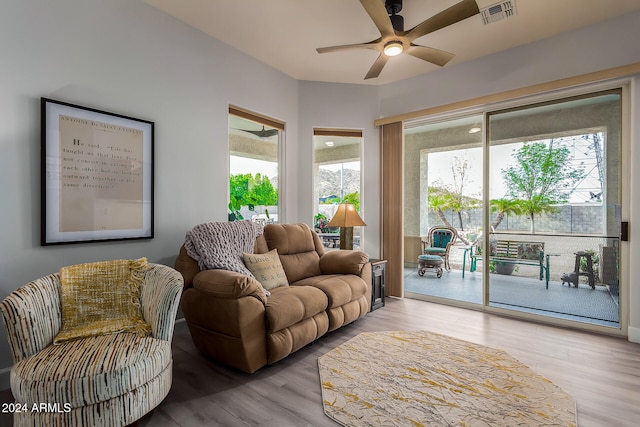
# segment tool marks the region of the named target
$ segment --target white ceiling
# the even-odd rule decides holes
[[[348,83],[383,84],[405,79],[435,70],[439,67],[408,55],[391,58],[378,78],[364,81],[364,76],[379,54],[368,49],[318,54],[315,49],[321,47],[368,42],[379,37],[379,33],[358,0],[143,0],[147,3],[169,14],[260,61],[298,80]],[[517,15],[485,26],[479,14],[418,39],[414,43],[447,51],[456,55],[445,67],[450,66],[586,26],[640,9],[640,0],[514,0]],[[405,0],[402,12],[407,30],[454,4],[460,0]],[[481,9],[498,2],[498,0],[476,0]]]

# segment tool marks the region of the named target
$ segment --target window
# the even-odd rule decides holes
[[[229,168],[230,172],[229,189],[228,215],[230,221],[248,219],[263,224],[282,221],[279,196],[281,184],[279,178],[281,171],[280,155],[284,131],[284,123],[273,119],[230,106],[229,111]]]
[[[333,216],[339,204],[344,202],[353,204],[358,212],[362,215],[360,202],[361,188],[361,153],[362,131],[356,130],[314,129],[314,228],[319,232],[325,246],[329,248],[335,248],[339,247],[338,229],[333,229],[325,226]],[[361,248],[361,227],[354,227],[354,249]]]

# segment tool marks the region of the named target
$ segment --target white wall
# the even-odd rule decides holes
[[[287,125],[287,158],[297,159],[298,82],[224,45],[139,1],[121,0],[0,0],[0,234],[0,299],[32,279],[58,271],[63,265],[100,260],[146,256],[151,261],[172,265],[187,230],[200,222],[226,220],[228,170],[227,159],[227,108],[230,103],[283,120]],[[94,243],[41,247],[39,238],[40,216],[40,96],[149,120],[155,121],[155,239],[142,241]],[[297,167],[287,169],[285,196],[287,220],[297,221]],[[12,363],[5,334],[2,330],[0,336],[0,389],[8,388],[7,372]]]
[[[640,62],[640,45],[637,41],[640,24],[640,11],[615,19],[470,62],[443,68],[435,72],[400,82],[380,87],[380,109],[382,117],[414,111],[474,98],[624,65]],[[640,263],[634,262],[640,258],[640,185],[640,148],[640,76],[636,76],[632,81],[631,100],[631,126],[630,157],[631,173],[629,194],[625,196],[629,201],[630,216],[622,218],[630,221],[631,238],[628,244],[622,243],[622,257],[627,259],[629,284],[626,301],[629,305],[628,335],[631,341],[640,342]]]

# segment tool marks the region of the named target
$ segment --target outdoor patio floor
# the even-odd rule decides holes
[[[550,281],[547,290],[544,281],[532,278],[491,274],[490,306],[509,309],[616,328],[619,328],[619,309],[617,296],[612,296],[607,286],[596,286],[594,290],[586,284],[580,284],[578,288],[570,287],[559,282]],[[482,273],[478,272],[471,273],[467,271],[463,279],[461,270],[444,271],[440,279],[429,269],[422,277],[417,274],[417,268],[405,267],[404,289],[406,297],[412,297],[412,294],[437,297],[479,304],[482,304]]]

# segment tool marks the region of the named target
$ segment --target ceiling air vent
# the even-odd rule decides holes
[[[483,24],[489,24],[503,19],[512,17],[516,15],[515,0],[506,0],[495,4],[491,5],[480,10],[481,15]]]

